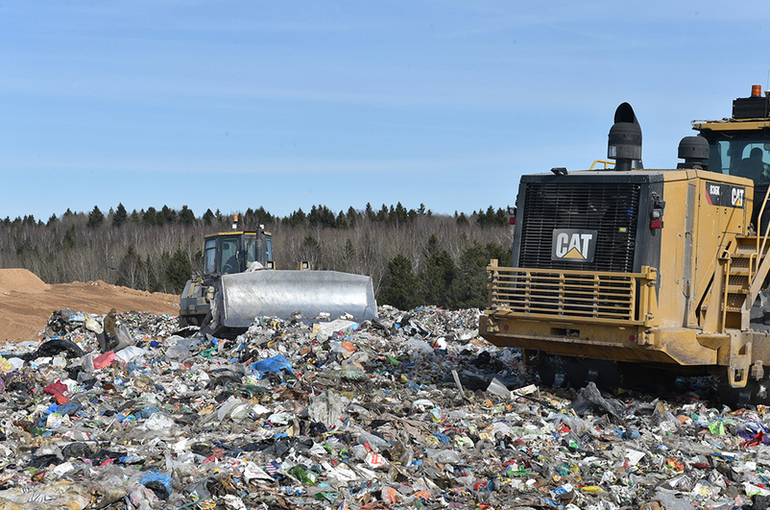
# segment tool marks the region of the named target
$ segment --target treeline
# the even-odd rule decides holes
[[[483,307],[486,303],[486,266],[490,258],[510,261],[511,231],[505,211],[491,207],[468,214],[438,215],[425,208],[407,209],[399,203],[374,209],[369,203],[363,210],[351,208],[336,213],[322,205],[313,205],[307,213],[299,209],[284,217],[275,216],[261,207],[239,214],[239,228],[249,230],[263,224],[273,235],[273,253],[277,269],[293,269],[302,261],[309,261],[312,268],[365,274],[372,276],[378,303],[405,309],[432,304],[449,308]],[[97,280],[147,291],[179,294],[193,271],[200,269],[203,236],[210,233],[231,230],[233,217],[209,209],[199,216],[186,206],[179,210],[164,207],[128,212],[122,203],[104,213],[96,206],[88,213],[66,212],[60,216],[53,215],[45,222],[29,216],[0,220],[0,268],[27,268],[47,283]]]

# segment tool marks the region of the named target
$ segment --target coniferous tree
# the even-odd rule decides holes
[[[159,225],[158,220],[158,215],[156,209],[153,207],[149,207],[144,213],[142,219],[142,223],[146,226],[154,226]],[[162,225],[162,223],[159,224]]]
[[[476,240],[465,246],[458,262],[456,277],[451,284],[452,308],[485,308],[488,298],[486,268],[491,259],[497,259],[502,262],[511,256],[500,246],[495,243],[488,243],[485,247]]]
[[[291,227],[298,227],[302,225],[305,221],[307,216],[300,207],[297,211],[291,213],[289,217],[286,218],[281,222],[286,224]]]
[[[62,243],[63,248],[68,249],[74,249],[77,245],[75,233],[75,227],[73,226],[66,230]]]
[[[141,258],[136,252],[134,245],[130,244],[127,249],[125,254],[118,265],[117,280],[115,284],[132,288],[137,288],[140,284],[140,277],[142,270],[142,262]]]
[[[402,310],[409,310],[420,304],[418,298],[417,292],[418,288],[418,280],[416,275],[414,274],[411,262],[404,256],[399,254],[388,261],[388,275],[379,296],[379,300],[380,304],[388,304]]]
[[[344,230],[348,229],[348,225],[346,216],[345,215],[342,211],[340,211],[335,221],[335,224],[336,228]]]
[[[186,283],[190,278],[192,271],[192,265],[186,253],[180,247],[168,261],[165,271],[166,279],[174,293],[181,293]]]
[[[187,205],[183,205],[183,206],[178,216],[180,224],[188,226],[193,225],[195,218],[193,211],[189,209]]]
[[[112,224],[113,227],[120,227],[128,220],[128,215],[126,210],[122,203],[119,203],[113,215]]]
[[[425,267],[420,274],[420,295],[424,304],[434,304],[439,307],[452,308],[454,303],[454,297],[451,292],[453,282],[457,272],[456,266],[449,253],[445,250],[439,250],[438,252],[428,257]]]
[[[94,206],[94,209],[89,213],[87,227],[93,229],[97,228],[104,222],[105,218],[104,214],[99,210],[98,206]]]
[[[164,205],[159,214],[162,219],[161,225],[167,223],[174,223],[176,220],[177,212],[165,205]]]
[[[351,206],[348,210],[346,216],[346,220],[349,228],[355,228],[358,220],[359,215],[355,209]]]

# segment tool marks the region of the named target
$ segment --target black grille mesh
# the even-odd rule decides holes
[[[633,272],[635,242],[639,205],[640,185],[632,183],[596,183],[552,182],[548,183],[527,183],[523,215],[521,245],[518,266],[524,268],[561,269],[582,269],[594,271]],[[553,229],[587,229],[599,231],[593,262],[577,263],[551,260],[551,253]]]

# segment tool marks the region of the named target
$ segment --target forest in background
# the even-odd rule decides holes
[[[368,203],[364,210],[349,209],[335,213],[323,205],[313,205],[308,213],[300,209],[284,217],[277,217],[260,207],[239,214],[239,229],[250,230],[262,225],[273,234],[273,254],[277,269],[295,269],[300,261],[308,261],[313,269],[344,271],[372,276],[378,302],[406,310],[422,305],[435,305],[452,309],[487,306],[486,269],[489,259],[497,258],[505,265],[510,261],[512,230],[505,210],[491,207],[470,214],[438,215],[421,205],[418,209],[407,209],[399,203],[375,209]],[[193,271],[199,270],[204,235],[231,230],[233,217],[209,209],[199,217],[185,205],[180,211],[166,207],[128,212],[122,203],[104,213],[97,207],[87,213],[66,212],[60,216],[53,215],[45,222],[29,216],[0,220],[0,268],[26,268],[48,283],[98,280],[141,290],[179,294]]]

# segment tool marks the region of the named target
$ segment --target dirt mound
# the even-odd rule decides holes
[[[160,293],[151,293],[108,284],[100,280],[92,282],[76,282],[65,284],[46,284],[35,275],[24,269],[0,269],[0,343],[41,340],[40,334],[44,328],[52,312],[64,308],[95,314],[105,314],[112,308],[116,308],[118,312],[141,311],[157,314],[179,315],[179,296]]]
[[[42,292],[49,286],[33,273],[25,269],[19,268],[13,268],[11,269],[0,269],[0,292],[4,293],[16,291],[30,293]]]

